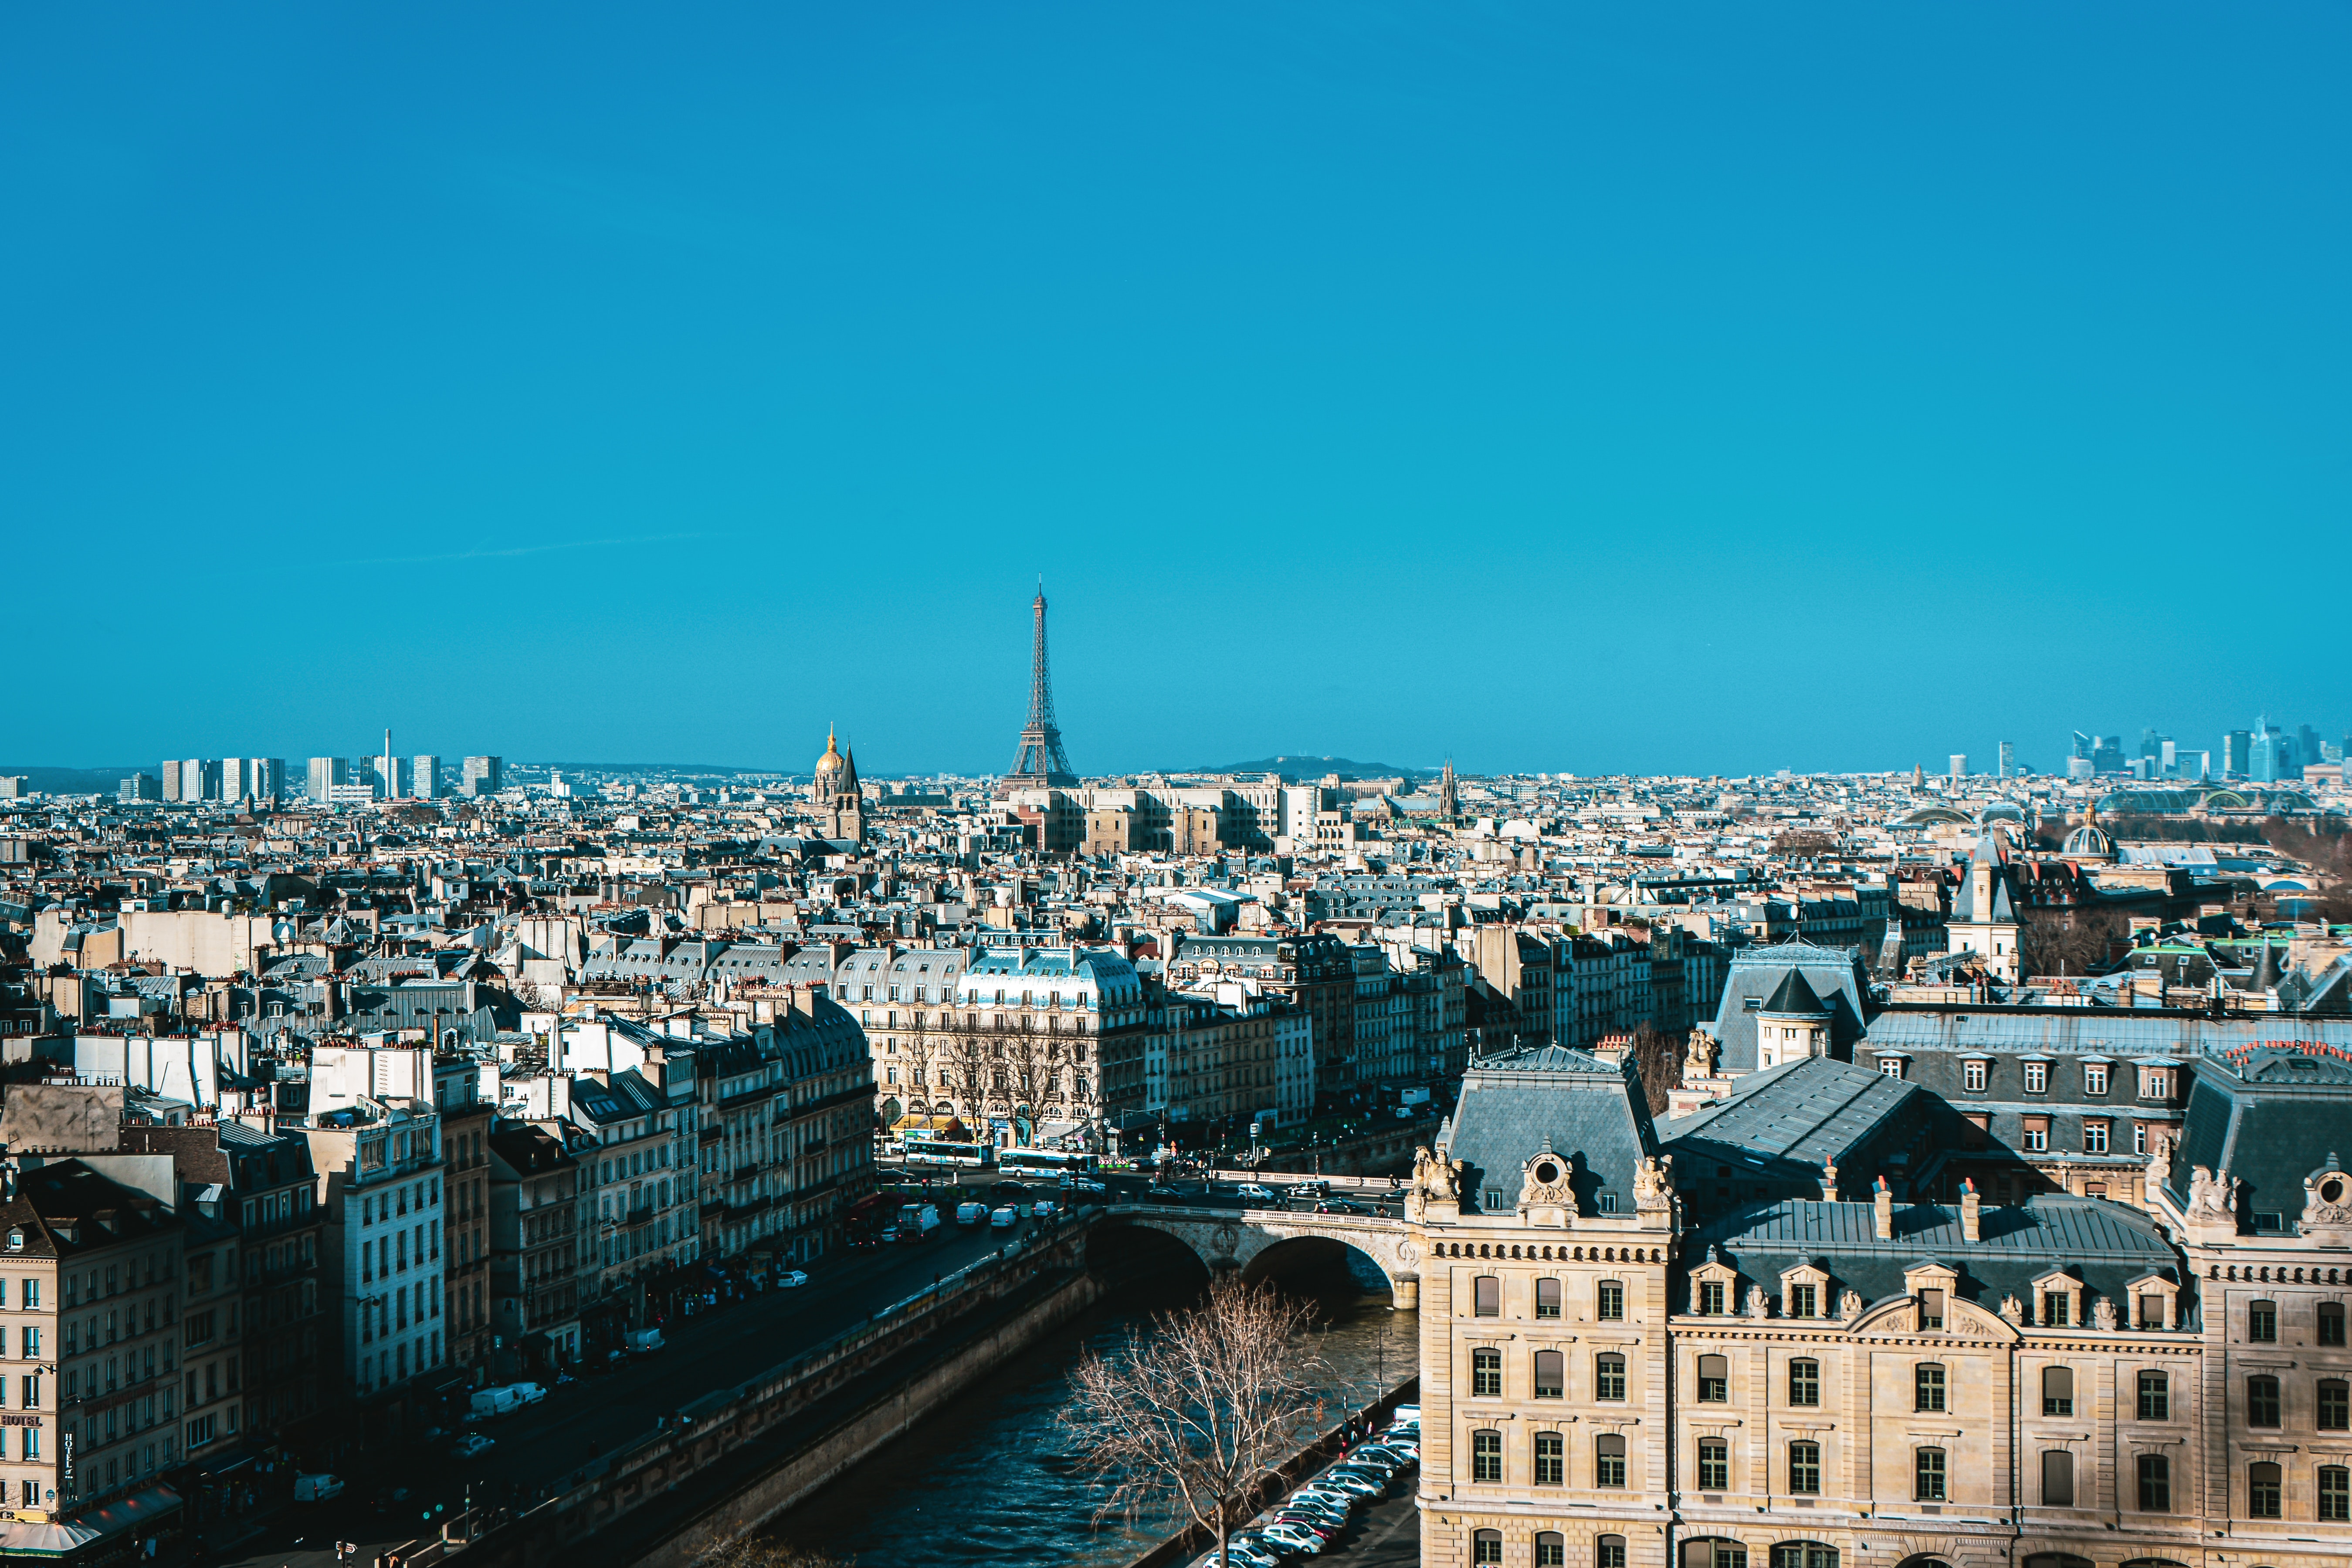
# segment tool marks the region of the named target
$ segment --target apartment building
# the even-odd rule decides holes
[[[404,1432],[437,1411],[441,1369],[446,1365],[443,1154],[438,1115],[429,1099],[364,1100],[313,1118],[300,1131],[309,1144],[322,1217],[320,1288],[336,1305],[338,1394],[355,1405],[362,1430],[370,1438]]]

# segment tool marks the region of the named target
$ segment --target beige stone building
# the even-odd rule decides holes
[[[1697,1167],[1700,1150],[1661,1142],[1629,1077],[1583,1053],[1549,1047],[1478,1064],[1412,1196],[1421,1261],[1423,1563],[1542,1568],[2337,1568],[2352,1560],[2352,1173],[2321,1142],[2352,1124],[2352,1066],[2282,1052],[2198,1063],[2182,1146],[2235,1163],[2238,1175],[2160,1152],[2147,1173],[2157,1212],[2072,1194],[1995,1206],[1964,1185],[1958,1204],[1904,1203],[1879,1179],[1862,1203],[1781,1198],[1736,1205],[1695,1222],[1675,1190],[1676,1159]]]

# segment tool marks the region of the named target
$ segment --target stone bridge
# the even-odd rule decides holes
[[[1265,1272],[1273,1254],[1299,1243],[1336,1243],[1361,1252],[1380,1268],[1392,1289],[1392,1305],[1401,1311],[1417,1309],[1421,1245],[1411,1224],[1401,1218],[1296,1212],[1279,1208],[1195,1207],[1157,1204],[1119,1203],[1108,1207],[1104,1223],[1129,1225],[1166,1234],[1187,1246],[1214,1272],[1240,1268],[1247,1279]]]

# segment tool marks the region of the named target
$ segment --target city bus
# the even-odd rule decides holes
[[[994,1151],[986,1142],[955,1142],[909,1135],[904,1141],[905,1159],[909,1163],[983,1168],[987,1166]]]
[[[1023,1148],[997,1151],[996,1162],[998,1170],[1004,1174],[1033,1174],[1058,1176],[1066,1173],[1076,1174],[1091,1174],[1097,1170],[1097,1156],[1091,1153]]]

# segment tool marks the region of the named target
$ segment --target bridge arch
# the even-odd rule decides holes
[[[1241,1268],[1246,1278],[1263,1278],[1266,1255],[1300,1241],[1333,1242],[1365,1255],[1388,1282],[1396,1310],[1417,1308],[1420,1249],[1403,1221],[1256,1210],[1177,1209],[1160,1205],[1120,1205],[1110,1212],[1111,1222],[1161,1232],[1186,1245],[1213,1272]]]

